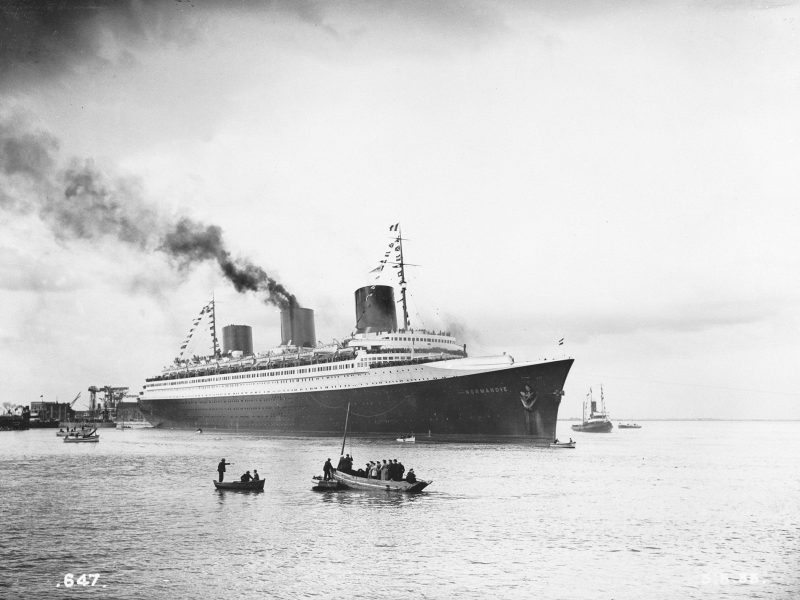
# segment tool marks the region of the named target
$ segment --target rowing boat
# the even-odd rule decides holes
[[[62,438],[65,443],[86,443],[99,442],[99,435],[88,435],[74,436],[70,436]]]
[[[238,481],[220,482],[213,480],[216,490],[256,491],[263,491],[265,482],[264,478],[245,482]]]
[[[574,440],[569,442],[556,442],[550,443],[550,447],[553,448],[562,448],[573,449],[575,448],[575,444]]]
[[[365,478],[335,470],[334,469],[333,474],[334,479],[343,487],[349,489],[358,489],[378,491],[409,493],[416,493],[421,491],[433,482],[431,481],[418,480],[412,483],[404,480],[399,481]]]
[[[419,492],[432,483],[432,481],[418,480],[411,482],[404,480],[397,481],[393,480],[387,480],[363,477],[341,471],[337,469],[332,469],[332,475],[335,481],[338,482],[340,489],[356,489],[378,491],[408,493],[414,493]],[[350,403],[348,403],[341,452],[343,454],[347,437],[350,409]],[[402,439],[398,437],[398,441],[413,441],[413,437],[408,436]],[[412,468],[409,473],[413,472]]]

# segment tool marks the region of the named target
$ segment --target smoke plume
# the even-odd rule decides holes
[[[140,251],[158,251],[164,254],[179,273],[184,274],[198,264],[213,260],[238,292],[254,292],[266,303],[283,309],[298,305],[295,296],[260,267],[245,258],[234,258],[226,246],[221,228],[216,225],[207,225],[185,216],[176,219],[167,217],[154,206],[144,201],[138,180],[105,174],[90,161],[73,160],[63,169],[58,167],[58,141],[48,133],[28,131],[15,120],[0,117],[0,210],[14,214],[36,214],[46,224],[59,241],[67,243],[73,240],[96,241],[102,239],[110,239]]]
[[[159,249],[175,259],[180,269],[186,269],[195,263],[207,260],[215,260],[225,276],[239,292],[252,291],[263,295],[266,302],[276,305],[282,309],[297,306],[296,297],[270,276],[261,268],[245,259],[234,260],[224,246],[221,228],[215,225],[205,225],[183,216],[165,235]]]

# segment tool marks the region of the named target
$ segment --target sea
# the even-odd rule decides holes
[[[397,459],[432,483],[422,494],[410,495],[354,491],[314,492],[312,476],[321,474],[325,460],[339,461],[340,437],[275,437],[250,433],[148,429],[103,429],[98,444],[65,444],[52,428],[0,434],[0,598],[238,598],[593,599],[800,598],[800,422],[643,421],[641,429],[598,434],[572,432],[568,420],[557,426],[560,440],[577,439],[576,449],[533,448],[525,444],[481,444],[399,443],[392,439],[351,439],[345,445],[358,467],[370,460]],[[255,468],[267,482],[263,493],[216,491],[212,483],[222,457],[229,461],[228,479]]]

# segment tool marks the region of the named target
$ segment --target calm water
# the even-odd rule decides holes
[[[310,491],[312,475],[321,473],[325,458],[337,459],[338,438],[270,438],[252,435],[148,430],[102,430],[99,445],[67,445],[50,430],[0,433],[0,514],[2,518],[0,598],[222,598],[401,598],[709,598],[797,598],[800,589],[800,423],[645,422],[642,430],[617,430],[607,435],[573,433],[560,422],[560,437],[578,439],[576,450],[534,449],[518,445],[403,445],[391,442],[354,440],[348,447],[359,465],[371,459],[397,458],[434,483],[422,495],[407,497],[355,492],[318,493]],[[215,492],[211,482],[221,456],[232,462],[229,477],[256,468],[268,481],[264,494]],[[99,573],[94,588],[63,588],[66,574]]]

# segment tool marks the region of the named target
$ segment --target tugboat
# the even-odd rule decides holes
[[[583,404],[583,420],[581,424],[572,425],[573,431],[606,433],[611,432],[613,428],[613,424],[609,418],[605,407],[603,389],[601,384],[601,407],[599,411],[597,409],[597,403],[593,400],[591,387]],[[587,416],[587,405],[590,409]]]

